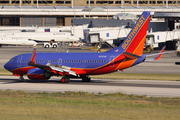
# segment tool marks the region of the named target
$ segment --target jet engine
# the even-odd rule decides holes
[[[27,75],[29,79],[42,80],[48,80],[51,76],[51,75],[45,72],[45,70],[37,68],[33,68],[35,69],[30,69],[27,73]]]

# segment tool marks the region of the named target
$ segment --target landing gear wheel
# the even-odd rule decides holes
[[[45,45],[45,48],[49,48],[50,46],[49,45]]]
[[[90,82],[91,80],[91,78],[89,77],[82,77],[82,82]]]
[[[57,45],[53,45],[53,48],[57,48]]]
[[[68,76],[64,76],[61,78],[61,82],[64,83],[69,83],[70,81],[69,77]]]
[[[22,75],[19,77],[19,81],[24,81],[24,77]]]
[[[46,72],[44,74],[44,78],[48,80],[49,79],[51,78],[51,74],[50,74]]]

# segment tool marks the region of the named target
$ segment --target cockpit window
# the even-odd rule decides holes
[[[14,60],[12,59],[8,62],[12,62]]]

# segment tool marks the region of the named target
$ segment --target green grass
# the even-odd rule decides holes
[[[180,74],[152,74],[136,73],[121,73],[115,72],[117,73],[112,73],[108,74],[100,75],[91,76],[91,78],[107,79],[121,79],[136,80],[158,80],[173,81],[180,81]]]
[[[13,74],[5,69],[0,69],[0,75],[11,75]]]
[[[5,91],[0,91],[0,119],[6,120],[7,119],[18,119],[16,120],[23,119],[33,120],[36,119],[40,120],[49,119],[47,120],[72,119],[101,120],[108,119],[109,120],[130,119],[137,120],[141,119],[152,120],[170,120],[168,119],[177,120],[180,118],[180,98],[148,98],[145,96],[127,95],[120,93],[107,94],[103,95],[102,94],[96,95],[84,92],[72,92],[68,91],[64,93],[45,93],[47,92],[41,93],[30,93],[22,91],[14,91],[9,90]]]
[[[137,80],[158,80],[173,81],[180,81],[180,74],[152,74],[136,73],[120,73],[116,72],[114,73],[99,75],[94,75],[90,76],[91,78],[106,79],[122,79]],[[4,69],[0,69],[0,75],[12,75],[12,73]]]

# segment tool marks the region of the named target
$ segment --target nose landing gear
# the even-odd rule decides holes
[[[20,81],[24,81],[24,79],[23,75],[20,75],[19,80]]]

